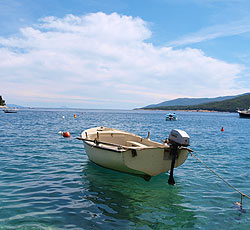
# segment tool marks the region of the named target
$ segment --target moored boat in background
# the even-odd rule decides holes
[[[7,113],[17,113],[19,109],[15,108],[9,108],[11,107],[3,109],[4,112]]]
[[[169,113],[167,114],[166,115],[166,120],[171,120],[169,121],[173,120],[177,120],[177,115],[174,113]]]
[[[250,118],[250,106],[248,109],[242,110],[237,110],[237,111],[239,114],[240,118]]]

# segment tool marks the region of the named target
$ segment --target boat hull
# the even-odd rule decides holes
[[[124,156],[124,164],[129,168],[138,170],[143,173],[147,175],[154,176],[168,171],[171,169],[172,157],[170,150],[170,149],[151,148],[153,149],[151,149],[137,150],[137,155],[135,156],[134,157],[130,150],[130,152],[128,151],[123,154]],[[176,168],[184,163],[188,156],[188,151],[186,150],[179,150],[176,158],[174,167]]]
[[[103,167],[115,170],[132,174],[141,175],[155,176],[161,173],[167,172],[171,169],[172,157],[170,148],[159,148],[137,149],[130,149],[125,151],[113,150],[108,150],[94,144],[93,145],[87,142],[84,142],[86,153],[89,159],[93,162]],[[188,156],[188,150],[184,149],[179,149],[176,158],[174,167],[176,168],[184,163]]]
[[[174,121],[178,119],[176,117],[172,118],[174,117],[166,117],[166,120],[170,121]]]
[[[112,169],[118,171],[134,174],[143,175],[146,174],[141,172],[140,171],[129,168],[124,164],[123,158],[123,154],[122,152],[106,150],[101,148],[95,147],[92,146],[84,142],[84,145],[86,153],[89,159],[90,160],[96,164],[106,168]]]
[[[7,109],[2,110],[6,113],[17,113],[18,111],[19,110],[10,109],[12,110],[8,109]]]
[[[250,118],[250,113],[246,112],[238,112],[241,119],[242,118]]]

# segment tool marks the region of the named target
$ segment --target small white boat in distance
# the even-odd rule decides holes
[[[250,118],[250,106],[248,109],[244,110],[237,110],[237,111],[239,114],[240,118]]]
[[[187,133],[181,130],[172,130],[168,139],[160,143],[150,140],[149,135],[145,138],[139,136],[131,133],[116,129],[104,127],[96,127],[83,131],[78,139],[83,141],[86,152],[90,160],[98,165],[111,169],[141,176],[148,181],[151,177],[171,170],[169,180],[169,184],[174,184],[173,173],[173,169],[183,164],[188,156],[188,152],[192,151],[186,147],[189,145],[189,137]]]
[[[176,120],[177,120],[177,115],[174,113],[169,113],[167,114],[166,115],[166,120],[171,120],[169,121]]]
[[[2,110],[6,113],[17,113],[18,111],[18,109],[16,108],[7,108]]]

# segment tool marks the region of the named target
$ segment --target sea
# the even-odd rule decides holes
[[[80,230],[84,229],[89,230],[150,230],[201,229],[210,230],[221,229],[250,230],[250,199],[243,197],[242,207],[235,203],[241,201],[240,192],[250,196],[250,119],[239,118],[238,113],[198,112],[175,111],[178,121],[165,121],[165,114],[170,111],[113,110],[61,109],[35,109],[20,109],[18,113],[8,114],[0,110],[0,230]],[[86,129],[97,126],[103,126],[115,128],[134,133],[144,137],[150,132],[150,139],[160,142],[167,137],[172,129],[180,129],[186,131],[190,137],[190,147],[203,164],[190,154],[184,164],[174,170],[175,186],[168,184],[169,172],[153,177],[149,182],[139,177],[103,168],[94,164],[88,160],[82,141],[76,139]],[[58,133],[67,131],[71,133],[71,138],[65,138]]]

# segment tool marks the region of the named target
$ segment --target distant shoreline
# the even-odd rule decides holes
[[[211,112],[227,113],[237,113],[235,112],[222,111],[206,110],[177,110],[171,109],[173,110],[169,109],[164,110],[162,109],[134,109],[137,110],[152,111],[175,111],[190,112],[209,112],[213,113]]]

